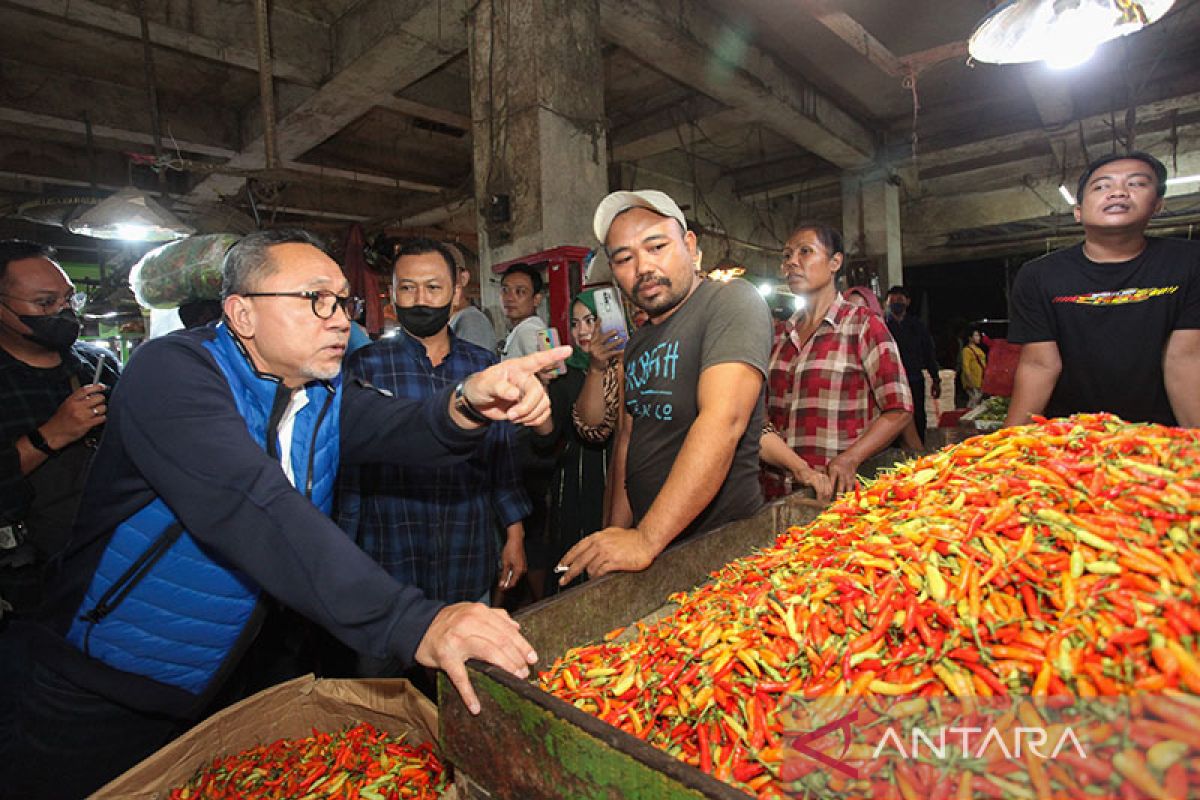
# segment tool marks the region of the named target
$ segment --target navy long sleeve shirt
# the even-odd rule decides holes
[[[475,601],[485,594],[495,580],[499,554],[498,542],[501,530],[529,515],[532,506],[520,481],[515,448],[515,428],[509,423],[491,424],[485,441],[469,459],[445,466],[370,464],[344,471],[338,494],[337,523],[397,581],[421,588],[428,596],[449,602]],[[346,371],[398,397],[418,402],[445,392],[470,375],[498,362],[496,355],[451,334],[451,350],[437,366],[433,366],[422,343],[403,332],[356,352],[347,362]]]

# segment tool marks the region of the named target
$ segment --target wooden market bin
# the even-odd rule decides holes
[[[455,764],[459,797],[523,800],[558,797],[622,800],[684,798],[746,799],[747,794],[673,758],[654,747],[493,666],[474,661],[467,667],[482,706],[482,714],[473,717],[443,675],[439,679],[440,740],[445,757]],[[668,594],[691,589],[703,582],[711,572],[774,541],[777,534],[792,525],[808,524],[824,505],[795,495],[768,505],[752,518],[735,522],[666,550],[647,571],[606,576],[545,600],[516,615],[526,636],[538,653],[542,670],[572,647],[601,638],[607,631],[636,622],[664,606]]]

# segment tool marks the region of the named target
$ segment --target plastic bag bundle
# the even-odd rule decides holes
[[[222,265],[226,251],[242,237],[232,234],[206,234],[170,242],[148,253],[132,267],[129,277],[130,286],[139,304],[152,308],[173,308],[192,301],[219,299],[222,279]]]

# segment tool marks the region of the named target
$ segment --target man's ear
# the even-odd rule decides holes
[[[1164,210],[1165,206],[1165,199],[1162,197],[1158,197],[1152,216],[1155,216],[1159,214]]]
[[[838,272],[843,264],[844,262],[844,253],[837,253],[830,260],[832,264],[831,268],[833,272]]]
[[[1081,223],[1082,219],[1081,214],[1081,208],[1079,204],[1076,204],[1073,208],[1073,216],[1076,223]]]
[[[255,315],[248,298],[237,295],[231,295],[224,300],[223,305],[224,315],[232,331],[242,338],[252,338],[254,334],[255,322]]]
[[[699,250],[697,237],[693,231],[686,230],[683,236],[683,240],[690,259],[695,268],[699,269],[699,264],[697,264],[697,259],[700,254]]]

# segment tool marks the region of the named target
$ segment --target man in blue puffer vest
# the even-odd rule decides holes
[[[482,658],[524,678],[537,657],[505,612],[470,603],[446,606],[394,581],[328,518],[339,463],[387,462],[436,466],[467,458],[482,440],[488,421],[504,419],[535,426],[550,413],[537,372],[570,354],[566,347],[497,365],[422,403],[397,400],[361,382],[342,383],[340,372],[352,316],[362,309],[338,266],[310,235],[297,231],[264,231],[245,237],[225,257],[223,323],[147,342],[133,356],[108,409],[108,423],[85,490],[73,541],[44,620],[14,624],[0,636],[0,796],[80,797],[139,761],[193,723],[257,634],[265,594],[319,623],[356,651],[444,669],[474,713],[480,708],[464,672],[467,658]]]

